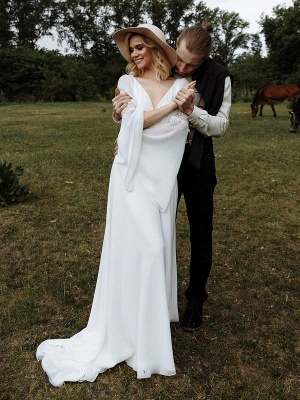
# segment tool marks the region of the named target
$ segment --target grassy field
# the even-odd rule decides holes
[[[203,328],[194,335],[184,333],[178,324],[171,325],[177,374],[171,378],[156,376],[146,380],[137,380],[135,372],[123,363],[103,374],[93,383],[67,384],[60,388],[53,388],[35,357],[36,346],[47,338],[61,338],[73,335],[86,325],[94,290],[105,223],[106,198],[114,144],[118,129],[111,119],[111,103],[52,104],[5,105],[0,107],[0,157],[16,166],[21,165],[26,169],[20,183],[30,183],[35,196],[21,204],[0,209],[0,297],[1,317],[0,400],[7,400],[63,400],[138,399],[263,400],[300,400],[299,365],[300,344],[299,339],[299,261],[300,135],[288,133],[289,121],[287,106],[283,103],[277,105],[278,118],[274,119],[270,108],[265,106],[263,118],[250,118],[250,104],[238,103],[233,105],[229,130],[225,136],[214,141],[218,181],[215,198],[214,263],[208,286],[210,296],[206,304]],[[177,221],[179,284],[179,309],[181,314],[185,305],[184,292],[188,278],[189,248],[189,234],[184,205],[181,201]]]

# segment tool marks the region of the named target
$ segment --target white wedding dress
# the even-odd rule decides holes
[[[118,153],[113,164],[110,179],[105,232],[97,282],[91,311],[87,327],[69,339],[49,339],[40,344],[37,350],[37,359],[42,361],[42,367],[46,372],[52,385],[60,386],[66,381],[94,381],[100,373],[124,361],[137,372],[137,378],[149,378],[153,373],[169,376],[175,374],[170,327],[170,321],[178,321],[177,298],[177,280],[175,242],[175,217],[177,201],[177,174],[183,154],[188,128],[188,122],[184,115],[179,112],[174,112],[152,127],[143,130],[143,111],[153,109],[151,101],[147,93],[138,81],[133,76],[125,75],[119,79],[118,87],[129,94],[133,99],[123,114],[121,127],[118,139]],[[161,100],[158,107],[170,103],[179,89],[189,83],[184,79],[177,79]]]

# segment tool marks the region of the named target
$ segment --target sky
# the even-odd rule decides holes
[[[287,8],[293,5],[293,0],[227,0],[202,0],[208,8],[212,9],[217,7],[224,11],[235,12],[239,14],[240,18],[248,22],[249,22],[249,28],[245,30],[245,32],[254,34],[255,33],[259,33],[260,29],[258,22],[262,14],[272,17],[273,16],[273,8],[278,5]],[[263,46],[262,50],[262,54],[266,56],[266,49],[263,37],[261,37]]]
[[[293,1],[291,0],[221,0],[202,0],[205,5],[209,8],[212,9],[217,7],[224,11],[235,12],[239,14],[242,19],[250,23],[249,29],[246,30],[247,33],[255,33],[259,31],[259,26],[257,22],[262,14],[272,17],[273,15],[272,11],[274,7],[278,5],[283,6],[287,8],[293,5]],[[57,49],[64,52],[65,46],[59,47],[56,40],[54,40],[50,37],[45,37],[38,41],[38,45],[46,48],[50,50]]]
[[[273,16],[272,11],[274,7],[279,5],[287,8],[293,5],[293,0],[227,0],[202,0],[208,8],[212,9],[217,7],[224,11],[235,12],[239,14],[242,19],[250,23],[249,33],[256,33],[259,28],[258,22],[262,13],[269,16]]]

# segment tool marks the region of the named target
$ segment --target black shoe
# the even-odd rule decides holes
[[[189,332],[193,332],[199,330],[201,326],[203,319],[203,303],[198,300],[189,300],[181,322],[181,326],[183,330]]]

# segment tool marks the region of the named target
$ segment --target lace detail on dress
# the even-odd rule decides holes
[[[181,121],[187,122],[187,118],[188,118],[186,114],[178,110],[177,110],[171,118],[170,121],[171,122],[179,123]]]
[[[132,99],[121,113],[122,117],[122,118],[129,113],[135,110],[136,106],[137,106],[135,101],[136,100]]]

